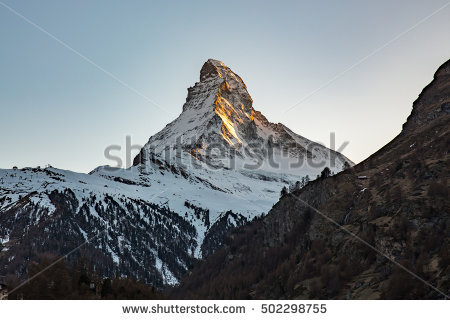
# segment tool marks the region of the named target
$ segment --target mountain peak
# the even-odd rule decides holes
[[[218,60],[212,59],[208,59],[203,65],[200,72],[200,81],[205,81],[206,79],[215,78],[220,77],[218,78],[223,78],[224,75],[228,73],[232,73],[231,69],[227,67],[224,63]]]
[[[447,60],[445,63],[440,66],[436,72],[434,77],[436,78],[444,76],[449,76],[450,74],[450,60]]]
[[[413,131],[428,125],[433,124],[441,118],[450,116],[450,59],[438,68],[434,75],[433,81],[422,90],[417,99],[413,104],[413,109],[406,122],[403,126],[403,131]]]
[[[203,65],[200,72],[200,81],[203,81],[209,78],[217,77],[221,77],[221,74],[220,69],[224,69],[223,68],[224,65],[226,67],[221,61],[212,59],[208,59]]]
[[[241,86],[246,89],[246,86],[240,77],[236,74],[226,65],[221,61],[213,59],[208,59],[203,65],[200,71],[200,82],[208,81],[209,80],[221,78],[227,82],[237,82]]]
[[[217,107],[227,99],[228,109],[233,109],[237,107],[239,110],[243,110],[247,113],[251,115],[252,111],[252,99],[243,80],[227,66],[221,61],[213,59],[208,59],[203,65],[200,71],[200,82],[198,82],[192,87],[188,88],[188,93],[185,104],[183,107],[183,112],[190,110],[196,110],[200,113],[204,114],[213,112],[217,113]]]
[[[336,172],[341,170],[345,162],[352,163],[343,156],[294,133],[283,125],[269,122],[261,112],[256,111],[253,107],[253,101],[242,79],[220,60],[208,59],[200,70],[200,81],[188,89],[188,94],[182,112],[179,117],[167,125],[163,130],[151,137],[134,161],[135,165],[143,163],[154,155],[160,156],[164,151],[165,157],[173,162],[183,158],[189,160],[193,158],[214,167],[236,167],[235,157],[239,160],[239,164],[241,168],[248,163],[252,164],[271,172],[291,173],[295,175],[317,175],[326,165]],[[307,160],[320,162],[318,166],[308,165],[297,167],[291,164],[302,163]],[[167,150],[177,150],[183,150],[183,154],[168,154]],[[273,158],[277,158],[281,166],[272,166]]]

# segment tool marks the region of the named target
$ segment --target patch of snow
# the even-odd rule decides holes
[[[3,238],[0,237],[0,242],[3,246],[4,245],[8,242],[9,242],[9,238],[10,239],[8,234]]]
[[[86,242],[87,240],[88,242],[88,237],[86,232],[79,226],[78,227],[80,232],[83,236]]]
[[[110,254],[113,261],[116,265],[119,265],[120,260],[117,254],[112,250],[108,244],[107,243],[106,248],[107,250]]]
[[[173,274],[167,267],[165,264],[162,268],[162,274],[164,282],[166,285],[173,286],[177,285],[179,282],[178,280]]]

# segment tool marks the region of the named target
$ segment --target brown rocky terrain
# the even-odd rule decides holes
[[[438,69],[432,82],[426,86],[415,102],[401,133],[384,147],[361,163],[336,175],[311,182],[301,189],[283,196],[266,216],[234,231],[228,238],[224,247],[193,268],[178,287],[169,292],[175,298],[261,299],[441,299],[450,294],[450,257],[449,176],[450,59]],[[431,285],[426,284],[397,266],[390,259],[400,264]],[[316,208],[335,223],[310,208]]]

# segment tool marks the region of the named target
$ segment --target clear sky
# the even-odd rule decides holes
[[[408,1],[136,1],[64,1],[58,0],[24,1],[0,0],[0,167],[50,165],[86,173],[100,164],[113,164],[103,156],[104,148],[113,144],[125,147],[126,135],[132,136],[132,143],[141,145],[180,113],[189,87],[198,81],[201,66],[209,57],[221,60],[243,78],[254,101],[254,107],[273,122],[281,122],[305,137],[329,145],[329,132],[335,132],[338,146],[344,141],[351,142],[343,152],[355,162],[363,160],[397,135],[411,110],[412,104],[424,86],[430,82],[437,67],[450,58],[450,5],[426,19],[425,18],[446,4],[448,0]],[[2,4],[6,4],[117,78],[103,72],[48,35],[5,8]],[[157,103],[157,107],[143,96]]]

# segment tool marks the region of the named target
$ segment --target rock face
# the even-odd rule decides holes
[[[84,242],[89,242],[67,259],[74,262],[81,256],[88,258],[97,270],[107,276],[132,276],[158,287],[176,283],[196,259],[212,254],[221,245],[226,232],[268,211],[277,200],[281,189],[307,176],[314,178],[326,165],[336,172],[352,162],[339,154],[294,133],[283,125],[270,123],[261,113],[254,110],[252,100],[242,79],[220,61],[208,60],[201,69],[199,82],[189,89],[187,98],[179,117],[149,139],[129,169],[119,169],[106,166],[96,168],[88,175],[52,168],[32,168],[0,170],[0,265],[4,267],[0,274],[15,274],[20,277],[25,276],[28,262],[38,260],[41,254],[63,255]]]
[[[195,268],[172,294],[176,298],[279,299],[343,298],[350,299],[411,299],[424,298],[443,299],[450,294],[450,214],[449,186],[450,182],[450,132],[448,106],[450,102],[450,61],[446,61],[437,71],[432,82],[425,88],[414,103],[412,112],[399,135],[384,147],[361,163],[334,176],[311,182],[301,189],[282,197],[266,216],[232,232],[223,247]],[[392,263],[386,256],[402,265],[436,288],[428,286]]]
[[[423,90],[419,97],[414,103],[412,112],[403,128],[405,132],[414,130],[429,123],[443,115],[450,113],[450,103],[448,95],[444,95],[447,89],[447,84],[450,80],[450,62],[445,62],[436,72],[434,76],[434,81]]]

